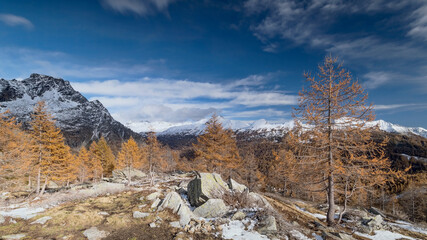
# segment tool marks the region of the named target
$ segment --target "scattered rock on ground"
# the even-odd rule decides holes
[[[152,204],[150,208],[153,209],[155,209],[160,205],[161,201],[158,197]]]
[[[273,208],[267,200],[261,195],[257,193],[253,192],[249,192],[248,195],[248,202],[251,206],[252,207],[260,207],[268,209],[273,209]]]
[[[0,216],[0,224],[3,224],[5,222],[5,218],[1,215]]]
[[[148,225],[152,228],[153,228],[157,227],[155,223],[153,222]]]
[[[83,235],[89,240],[99,240],[108,236],[109,233],[105,231],[98,230],[98,228],[96,227],[91,227],[83,232]]]
[[[222,199],[209,199],[207,202],[200,206],[196,208],[193,212],[196,216],[200,217],[209,218],[220,217],[224,215],[228,210],[228,207],[227,207]]]
[[[383,219],[381,215],[377,215],[373,217],[364,218],[362,221],[363,224],[374,228],[377,229],[381,229],[382,225]]]
[[[238,211],[232,216],[231,220],[243,220],[246,216],[246,214],[245,213],[241,211]]]
[[[40,224],[42,225],[44,224],[49,220],[53,218],[49,216],[45,216],[45,217],[40,218],[35,221],[34,221],[30,224]]]
[[[181,226],[183,227],[189,223],[191,219],[195,217],[193,213],[185,203],[179,194],[173,191],[168,193],[165,197],[165,198],[161,204],[158,208],[159,211],[164,210],[162,209],[168,208],[172,210],[172,212],[177,214],[181,217],[179,221]]]
[[[14,235],[10,235],[2,236],[1,239],[8,240],[16,240],[24,238],[27,235],[25,234],[12,234]]]
[[[189,182],[187,189],[189,201],[192,206],[200,206],[204,203],[211,198],[221,197],[224,192],[228,190],[228,185],[224,182],[219,174],[215,173],[199,173],[199,176],[196,176],[196,178]]]
[[[152,193],[147,196],[146,197],[145,199],[149,201],[153,201],[160,197],[161,193],[159,192],[154,192]]]
[[[171,222],[168,224],[172,227],[176,228],[180,228],[181,226],[179,222],[180,221],[172,221],[174,222]]]
[[[276,220],[274,216],[268,216],[260,222],[260,226],[257,231],[262,234],[266,234],[273,233],[277,231]]]
[[[343,215],[343,218],[346,219],[355,221],[356,220],[360,220],[368,217],[368,215],[366,211],[354,209],[355,210],[350,210],[346,211]]]
[[[98,214],[103,216],[107,216],[110,214],[108,212],[102,211],[100,212],[98,212]]]
[[[230,178],[228,184],[230,189],[236,192],[242,193],[243,192],[248,188],[245,185],[241,184]]]
[[[145,213],[137,211],[134,211],[133,214],[133,218],[144,218],[149,216],[150,215],[149,213]]]

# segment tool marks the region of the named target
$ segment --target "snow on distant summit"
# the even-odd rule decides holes
[[[205,127],[205,124],[209,119],[202,119],[202,120],[195,122],[176,123],[158,122],[148,122],[127,124],[127,126],[135,131],[143,133],[149,131],[147,126],[150,126],[151,130],[158,132],[158,135],[198,135],[202,133]],[[224,118],[220,118],[220,121],[224,127],[232,130],[241,132],[246,131],[278,131],[276,132],[287,131],[294,127],[294,121],[292,120],[281,123],[270,123],[264,119],[257,120],[252,122],[248,121],[228,120]],[[417,135],[427,138],[427,130],[420,127],[405,127],[382,120],[375,120],[377,121],[367,122],[368,127],[378,126],[380,130],[391,133],[407,134],[411,133]],[[140,128],[134,126],[145,126]]]
[[[395,133],[406,134],[410,133],[421,136],[427,138],[427,129],[421,128],[423,127],[406,127],[395,124],[381,120],[375,120],[377,121],[368,122],[368,126],[378,126],[380,130],[382,130],[386,132]]]

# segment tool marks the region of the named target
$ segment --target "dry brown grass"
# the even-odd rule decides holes
[[[85,239],[82,232],[91,227],[95,226],[99,229],[107,231],[113,234],[116,232],[125,231],[131,228],[143,228],[150,223],[155,221],[157,216],[166,221],[175,221],[179,218],[169,211],[155,212],[146,218],[136,219],[132,217],[133,211],[149,212],[149,205],[141,209],[137,206],[147,202],[139,200],[141,196],[147,196],[150,191],[138,192],[127,191],[114,195],[96,197],[62,204],[56,207],[49,209],[35,217],[29,220],[17,219],[17,224],[0,225],[0,236],[19,233],[26,233],[29,239],[60,239],[63,237],[68,237],[68,239]],[[48,216],[53,217],[43,225],[30,223],[44,216]],[[106,211],[109,215],[105,216],[98,213]]]

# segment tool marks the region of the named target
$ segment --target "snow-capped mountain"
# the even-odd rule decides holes
[[[35,104],[39,101],[45,101],[48,111],[52,114],[56,121],[57,126],[61,129],[69,145],[76,148],[82,144],[86,144],[92,140],[96,140],[101,136],[112,142],[119,142],[132,136],[136,138],[140,138],[140,136],[113,119],[107,109],[98,101],[89,101],[82,95],[73,89],[69,82],[62,79],[38,74],[31,74],[30,77],[21,81],[17,80],[9,80],[0,79],[0,112],[8,111],[27,127]]]
[[[427,138],[427,129],[420,127],[406,127],[395,124],[381,120],[377,120],[368,123],[369,126],[378,126],[380,130],[391,133],[395,133],[406,134],[410,133],[421,136]]]
[[[270,123],[263,119],[252,122],[247,121],[229,120],[220,117],[220,121],[224,127],[237,132],[253,131],[274,132],[279,133],[294,128],[294,121],[292,120],[281,123]],[[173,123],[157,122],[150,123],[145,121],[146,124],[151,126],[152,129],[164,129],[165,126],[172,126],[163,131],[159,131],[158,136],[177,135],[198,135],[202,133],[205,127],[205,124],[208,119],[203,119],[196,122],[185,124],[180,124],[174,125]],[[419,127],[405,127],[382,120],[375,120],[377,121],[368,122],[367,126],[371,127],[374,126],[378,126],[380,130],[391,133],[409,134],[409,133],[421,136],[427,138],[427,129]],[[127,126],[132,129],[132,124]],[[138,131],[143,133],[147,131]]]

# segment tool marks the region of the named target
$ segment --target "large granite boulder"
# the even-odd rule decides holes
[[[118,170],[119,169],[113,170],[112,174],[114,179],[120,179],[127,180],[129,175],[129,173],[132,179],[139,178],[145,178],[147,175],[143,172],[137,169],[131,168],[129,172],[129,168],[124,168],[126,169]]]
[[[249,192],[247,196],[247,204],[248,204],[252,207],[260,207],[266,209],[274,209],[268,201],[261,195],[257,193],[253,192]]]
[[[223,181],[220,175],[216,173],[199,173],[196,178],[189,182],[187,189],[188,193],[188,197],[191,205],[194,206],[200,206],[210,199],[213,198],[220,198],[224,192],[229,190],[227,183]]]
[[[193,213],[197,216],[200,217],[207,218],[211,218],[220,217],[227,213],[228,209],[228,207],[227,207],[222,199],[209,199],[207,202],[200,206],[195,209]]]
[[[234,192],[242,193],[243,192],[248,189],[246,186],[237,182],[231,178],[230,178],[228,182],[229,188]]]
[[[172,210],[172,212],[178,214],[180,217],[179,224],[183,227],[189,223],[191,219],[195,218],[194,214],[193,213],[190,209],[185,203],[181,197],[177,192],[169,192],[165,197],[165,198],[161,204],[158,208],[159,211],[168,208]]]

